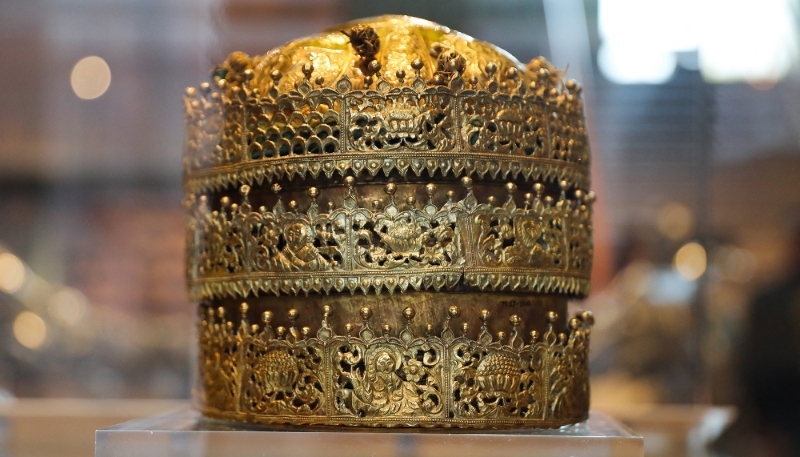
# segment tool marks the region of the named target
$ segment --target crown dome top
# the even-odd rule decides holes
[[[326,30],[316,35],[295,40],[272,50],[263,55],[252,58],[241,52],[234,52],[217,70],[217,74],[235,85],[245,79],[244,71],[252,70],[250,87],[265,93],[274,86],[281,92],[289,92],[304,80],[306,71],[311,73],[311,79],[320,87],[334,88],[336,82],[345,76],[352,81],[362,81],[365,77],[382,78],[393,88],[409,84],[417,70],[430,83],[446,84],[458,73],[464,81],[487,79],[496,76],[499,80],[520,78],[525,82],[533,81],[534,75],[509,53],[489,43],[478,40],[434,22],[403,15],[386,15],[349,22]],[[536,71],[543,67],[551,72],[553,78],[560,79],[558,72],[543,59],[535,59],[527,68]]]

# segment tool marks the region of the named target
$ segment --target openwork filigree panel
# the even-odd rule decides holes
[[[219,209],[212,209],[205,196],[193,202],[188,231],[188,265],[192,290],[197,300],[217,296],[243,296],[265,292],[279,294],[342,291],[396,291],[453,288],[462,283],[484,290],[511,290],[586,294],[591,263],[590,197],[577,189],[568,199],[563,188],[559,200],[543,196],[544,185],[533,186],[537,194],[526,193],[523,206],[517,206],[514,199],[515,184],[506,185],[507,201],[497,205],[492,196],[487,203],[479,203],[473,192],[471,179],[466,178],[467,195],[455,202],[451,190],[444,204],[434,204],[437,187],[431,184],[424,186],[429,202],[399,202],[395,197],[397,186],[390,183],[385,186],[386,203],[375,199],[370,208],[361,207],[351,178],[346,195],[338,206],[331,202],[324,211],[317,203],[319,189],[309,188],[310,204],[302,213],[293,200],[287,208],[280,196],[272,209],[251,206],[248,186],[242,186],[242,204],[231,203],[230,197],[223,197]]]
[[[313,338],[308,327],[298,328],[295,322],[297,311],[289,310],[290,326],[272,328],[273,314],[269,310],[263,313],[262,325],[250,324],[246,316],[247,306],[243,304],[239,324],[225,317],[223,307],[216,311],[210,308],[203,314],[199,325],[201,384],[200,398],[205,412],[213,417],[261,423],[275,423],[377,426],[442,426],[453,427],[496,426],[535,426],[552,427],[583,420],[588,410],[589,394],[587,356],[592,317],[588,312],[569,320],[569,333],[557,333],[552,326],[558,317],[551,311],[547,330],[541,335],[534,330],[526,337],[518,333],[520,317],[511,315],[509,338],[502,331],[494,338],[487,329],[488,311],[482,311],[479,337],[474,340],[451,329],[451,320],[460,316],[460,310],[452,305],[441,334],[433,335],[433,326],[428,325],[427,335],[415,335],[411,323],[415,316],[414,308],[406,308],[402,313],[408,324],[397,333],[386,327],[381,332],[371,327],[372,310],[367,306],[360,310],[361,325],[347,324],[346,335],[337,335],[328,323],[329,307],[325,308],[321,325]]]

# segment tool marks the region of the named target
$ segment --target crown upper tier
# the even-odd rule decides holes
[[[188,90],[185,97],[187,121],[185,180],[189,209],[188,277],[193,297],[202,299],[265,293],[288,294],[440,289],[468,289],[587,295],[592,254],[588,148],[579,86],[572,81],[562,82],[561,74],[540,57],[524,67],[502,50],[430,22],[404,16],[385,16],[336,27],[319,35],[301,39],[254,58],[235,52],[212,73],[215,83]]]
[[[187,133],[184,163],[187,190],[194,192],[284,179],[369,173],[427,174],[538,180],[568,180],[583,188],[589,187],[589,151],[579,87],[574,81],[563,82],[561,74],[542,58],[533,59],[525,68],[499,48],[426,21],[402,16],[387,16],[343,26],[326,33],[291,43],[254,58],[235,52],[213,73],[214,83],[188,89],[185,98]]]

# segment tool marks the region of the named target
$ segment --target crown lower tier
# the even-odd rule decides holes
[[[465,293],[443,294],[421,292],[385,297],[340,295],[300,297],[265,297],[237,305],[231,300],[219,300],[201,305],[198,401],[206,417],[262,424],[304,424],[385,427],[438,427],[483,428],[556,427],[585,420],[588,416],[589,396],[587,357],[592,318],[588,312],[566,320],[566,298],[553,295]]]

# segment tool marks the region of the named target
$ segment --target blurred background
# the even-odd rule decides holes
[[[793,397],[759,398],[759,386],[797,386],[800,343],[800,104],[800,5],[794,0],[405,0],[5,0],[0,3],[0,347],[0,390],[6,397],[189,398],[194,308],[184,292],[181,157],[183,137],[182,93],[208,79],[211,67],[236,49],[255,54],[339,22],[390,12],[427,18],[504,48],[524,62],[542,54],[584,85],[593,155],[593,187],[600,198],[596,211],[593,297],[575,305],[595,311],[598,323],[592,341],[593,401],[600,406],[671,404],[734,405],[753,419],[775,403],[792,404]],[[800,405],[783,412],[797,419]]]

